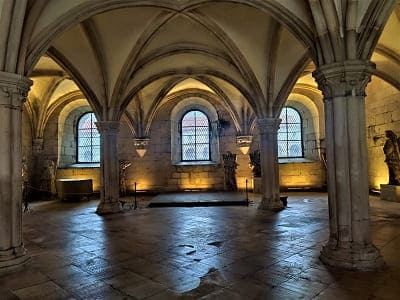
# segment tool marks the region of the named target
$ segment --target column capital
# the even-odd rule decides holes
[[[95,123],[100,134],[111,135],[116,135],[119,133],[120,127],[120,122],[118,121],[98,121]]]
[[[313,72],[313,76],[318,83],[318,87],[323,93],[325,100],[337,97],[358,96],[365,97],[365,89],[371,78],[371,73],[374,68],[375,70],[375,64],[369,61],[359,60],[350,60],[339,63],[335,63],[321,66]]]
[[[27,96],[30,88],[33,82],[28,78],[18,74],[3,72],[0,71],[0,106],[12,109],[21,108],[23,103]]]
[[[266,133],[275,133],[278,131],[281,120],[280,118],[260,118],[258,119],[257,120],[257,126],[261,134]]]

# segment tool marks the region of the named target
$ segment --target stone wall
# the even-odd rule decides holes
[[[138,190],[163,191],[192,190],[224,190],[224,170],[221,158],[219,163],[208,165],[185,165],[181,163],[176,164],[172,163],[171,146],[171,112],[177,103],[171,101],[163,105],[156,113],[149,132],[150,142],[146,154],[142,158],[136,153],[133,142],[134,134],[124,118],[121,124],[118,146],[119,150],[119,160],[133,163],[127,170],[126,175],[128,190],[132,190],[136,181]],[[76,132],[75,127],[80,115],[87,111],[88,107],[82,107],[69,112],[62,119],[63,109],[61,108],[52,115],[46,127],[44,138],[44,146],[39,161],[35,176],[39,182],[44,171],[41,165],[47,159],[58,161],[59,166],[56,178],[89,178],[93,180],[93,190],[98,192],[100,183],[99,176],[99,168],[68,167],[76,161]],[[303,131],[306,139],[304,153],[313,160],[289,162],[280,165],[280,180],[283,188],[294,187],[306,187],[319,188],[325,185],[325,171],[323,166],[317,159],[317,135],[313,123],[313,116],[302,105],[295,105],[303,115]],[[238,190],[244,190],[247,178],[249,182],[248,188],[252,189],[251,182],[252,174],[249,165],[249,156],[242,154],[236,144],[236,130],[230,116],[218,102],[213,103],[218,115],[218,119],[223,121],[218,130],[219,148],[221,154],[229,151],[237,154],[237,165],[236,175]],[[255,129],[253,142],[250,151],[258,150],[259,142],[257,129]],[[23,145],[28,144],[29,134],[25,134],[27,138]],[[64,120],[63,127],[59,123]],[[40,187],[40,182],[35,183]]]
[[[197,165],[173,164],[171,156],[171,122],[170,117],[171,111],[176,103],[173,101],[162,106],[157,112],[150,129],[150,142],[145,156],[141,159],[136,153],[132,143],[133,135],[129,130],[127,125],[123,124],[121,129],[119,146],[120,160],[127,160],[132,162],[132,166],[127,171],[128,188],[132,189],[135,181],[137,182],[137,190],[148,190],[169,191],[199,189],[202,190],[224,190],[224,170],[222,162],[210,165]],[[218,103],[213,103],[217,111],[219,118],[225,120],[226,127],[219,129],[219,144],[221,153],[225,153],[228,151],[238,154],[237,159],[238,164],[237,173],[237,183],[239,189],[244,188],[246,178],[251,179],[251,171],[248,165],[248,156],[240,153],[236,143],[236,131],[229,115]]]
[[[303,162],[279,163],[280,181],[281,189],[299,188],[303,188],[324,189],[326,186],[326,174],[324,166],[321,162],[317,162],[312,161],[308,162]]]
[[[400,92],[394,87],[382,80],[374,76],[368,86],[366,91],[367,95],[366,100],[366,115],[368,154],[369,174],[369,182],[370,188],[376,189],[380,189],[380,184],[384,184],[388,183],[388,173],[387,166],[384,161],[385,160],[385,156],[383,152],[383,146],[385,142],[385,130],[393,130],[400,138]]]

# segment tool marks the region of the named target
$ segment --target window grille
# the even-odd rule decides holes
[[[298,111],[293,108],[289,107],[284,107],[281,113],[280,118],[282,119],[278,133],[278,157],[283,158],[296,158],[303,157],[303,151],[302,128],[302,120],[300,115]]]
[[[77,127],[77,161],[83,163],[91,163],[100,162],[100,135],[95,124],[96,120],[94,113],[90,112],[91,113],[86,113],[80,117]]]
[[[210,126],[208,118],[204,113],[198,110],[193,110],[186,113],[183,117],[181,123],[181,145],[182,161],[206,161],[210,160]]]

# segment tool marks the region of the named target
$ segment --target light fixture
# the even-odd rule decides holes
[[[150,138],[134,138],[133,140],[135,148],[137,153],[141,158],[144,157],[144,156],[147,151],[148,143],[149,145]]]
[[[245,155],[248,154],[252,141],[253,136],[249,135],[244,136],[244,135],[240,136],[236,136],[236,143],[239,148],[241,152],[241,153]]]

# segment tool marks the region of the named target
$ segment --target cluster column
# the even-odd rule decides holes
[[[101,136],[101,147],[100,151],[101,165],[100,169],[101,173],[100,178],[101,182],[100,201],[96,212],[99,214],[105,214],[118,212],[121,210],[119,200],[119,171],[118,148],[118,137],[120,126],[120,122],[116,121],[98,121],[96,124]]]
[[[277,134],[281,120],[277,118],[264,118],[257,120],[257,123],[260,135],[260,149],[261,171],[261,193],[262,199],[259,208],[267,210],[275,211],[283,209],[283,205],[280,200],[279,189],[279,169],[277,149]]]
[[[369,211],[368,163],[367,150],[365,112],[365,88],[370,79],[372,69],[374,65],[366,61],[345,61],[347,62],[321,66],[313,74],[324,96],[326,139],[330,234],[329,241],[323,248],[321,252],[321,260],[329,265],[357,270],[371,270],[381,267],[383,262],[378,250],[371,241]]]
[[[0,146],[0,271],[11,269],[20,265],[28,261],[29,257],[23,244],[22,237],[22,107],[32,82],[28,78],[15,74],[0,72],[0,137],[1,141]]]

